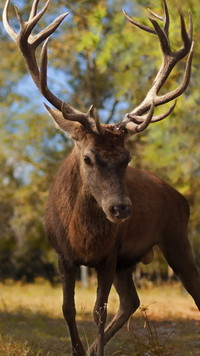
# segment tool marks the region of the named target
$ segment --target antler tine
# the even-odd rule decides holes
[[[156,34],[159,40],[163,56],[163,60],[161,66],[151,87],[141,104],[138,106],[127,115],[125,117],[122,123],[122,129],[127,128],[128,132],[132,130],[132,134],[138,132],[137,125],[141,127],[142,123],[146,121],[148,114],[144,115],[146,113],[152,108],[152,101],[155,107],[164,104],[175,99],[183,93],[188,86],[190,80],[193,51],[193,46],[194,44],[192,40],[193,26],[191,14],[189,16],[189,21],[190,25],[189,32],[187,32],[184,17],[181,11],[179,11],[181,31],[181,35],[183,43],[183,47],[177,51],[172,51],[169,39],[168,33],[170,21],[166,0],[163,0],[164,16],[162,17],[150,10],[150,14],[155,17],[155,18],[164,22],[163,29],[154,18],[149,18],[153,26],[153,30],[149,27],[139,23],[131,18],[124,12],[127,19],[134,25],[144,30],[153,34]],[[188,55],[183,78],[181,84],[175,89],[163,95],[159,95],[160,90],[166,81],[175,65],[187,55]],[[176,104],[174,104],[163,114],[152,117],[151,122],[156,122],[162,120],[172,112]],[[145,123],[143,128],[146,128]],[[132,125],[129,123],[132,122]]]
[[[191,70],[193,55],[194,42],[193,41],[191,47],[187,60],[185,70],[182,82],[180,84],[177,88],[168,93],[165,94],[161,96],[158,96],[159,100],[158,106],[159,105],[160,105],[168,102],[175,99],[176,98],[182,94],[187,88],[189,84],[191,75]]]
[[[192,40],[191,35],[191,34],[193,31],[193,23],[191,17],[190,18],[190,35],[188,35],[186,28],[185,21],[182,13],[180,9],[179,11],[181,27],[181,34],[184,45],[184,50],[187,51],[188,51],[189,48],[190,50]]]
[[[154,17],[159,20],[162,21],[164,20],[163,16],[161,16],[157,14],[149,8],[148,7],[148,12]]]
[[[193,14],[189,13],[189,22],[190,26],[189,31],[189,37],[192,42],[193,39],[193,24],[192,15]]]
[[[20,23],[21,29],[17,37],[17,43],[21,46],[25,44],[32,31],[42,17],[46,11],[48,7],[50,0],[47,0],[46,4],[44,6],[40,12],[33,17],[31,17],[29,21],[25,22],[26,21],[23,21],[22,17],[17,7],[15,6],[14,6],[17,17]],[[31,36],[31,40],[32,39],[36,36]]]
[[[141,29],[147,32],[154,34],[156,34],[155,30],[150,27],[143,24],[130,17],[124,9],[123,12],[128,21],[135,26],[136,26]]]
[[[161,48],[164,54],[169,54],[171,50],[168,36],[167,35],[163,29],[160,26],[157,21],[151,18],[149,18],[149,19],[153,25],[156,33],[158,37],[160,42]]]
[[[130,118],[130,114],[126,114],[125,120],[126,118],[127,120],[128,121],[124,121],[118,124],[115,124],[114,127],[116,131],[122,131],[120,132],[125,133],[128,131],[129,134],[133,135],[133,133],[138,133],[142,131],[146,128],[148,127],[152,120],[155,106],[153,101],[150,108],[150,109],[147,115],[143,116],[143,120],[141,120],[141,117],[135,116]]]
[[[48,38],[51,34],[55,32],[55,31],[59,26],[65,18],[69,14],[68,12],[59,16],[49,25],[37,35],[34,36],[34,40],[33,43],[35,47],[38,47],[38,45]]]
[[[169,13],[167,5],[166,0],[163,0],[164,16],[164,26],[163,28],[166,35],[168,36],[170,21]]]
[[[29,21],[30,20],[37,14],[38,6],[40,0],[34,0],[32,5],[29,17]]]
[[[100,124],[98,117],[92,117],[94,110],[90,109],[86,114],[82,113],[65,103],[53,94],[48,87],[47,82],[47,69],[48,57],[47,52],[49,36],[56,30],[68,14],[68,12],[59,16],[43,30],[36,35],[32,35],[32,31],[35,27],[46,11],[49,5],[50,0],[47,0],[42,9],[38,13],[39,0],[34,0],[31,9],[28,21],[27,22],[23,21],[22,17],[17,7],[15,7],[15,12],[20,24],[20,30],[18,34],[13,30],[9,22],[8,15],[8,9],[10,4],[10,0],[7,0],[3,12],[3,22],[6,30],[19,47],[23,55],[27,67],[35,84],[43,95],[54,107],[60,111],[62,111],[67,120],[76,121],[81,123],[85,127],[88,132],[102,134],[104,133],[104,129]],[[44,40],[46,42],[42,45],[40,67],[38,64],[35,52],[37,48]]]
[[[137,125],[135,129],[137,133],[142,131],[147,128],[149,124],[150,124],[153,117],[154,110],[155,106],[153,101],[150,108],[150,109],[147,115],[146,116],[146,117],[142,123]]]
[[[171,114],[171,113],[174,109],[177,101],[175,100],[173,104],[167,111],[162,114],[158,115],[152,117],[151,123],[154,123],[162,120]],[[148,114],[141,116],[138,115],[132,116],[129,114],[127,114],[127,117],[134,123],[139,125],[140,124],[144,121],[145,121]]]
[[[17,17],[19,21],[21,29],[25,28],[24,27],[24,22],[20,13],[17,7],[17,6],[14,5],[14,9]]]
[[[155,123],[156,122],[161,121],[171,114],[174,109],[176,105],[177,101],[175,100],[173,105],[164,113],[153,117],[151,121],[151,123]]]
[[[2,18],[4,25],[5,28],[10,37],[16,42],[17,34],[13,29],[10,24],[9,22],[8,15],[8,9],[10,4],[10,0],[7,0],[5,4],[4,9],[2,14]]]
[[[159,20],[164,22],[163,29],[163,30],[168,37],[168,34],[170,22],[168,7],[167,8],[166,0],[163,0],[163,6],[164,12],[164,16],[161,16],[155,13],[155,12],[148,8],[149,13],[154,17]]]
[[[63,101],[61,110],[64,118],[67,120],[72,121],[76,121],[80,123],[86,130],[88,133],[95,134],[93,133],[97,134],[104,135],[105,131],[101,125],[99,121],[98,117],[94,111],[95,109],[93,105],[90,108],[87,113],[76,112],[76,113],[73,112],[69,113],[68,108],[64,102]]]
[[[88,112],[90,120],[91,121],[95,123],[95,127],[93,123],[92,127],[93,125],[93,130],[95,129],[99,134],[104,135],[105,131],[103,127],[101,125],[99,120],[98,113],[95,107],[93,106],[95,105],[91,105],[91,106]]]
[[[49,38],[47,38],[42,47],[41,53],[40,66],[39,79],[41,91],[43,93],[45,93],[47,89],[47,70],[48,58],[47,51]]]
[[[149,13],[154,17],[159,20],[164,22],[164,24],[163,29],[166,35],[168,35],[168,33],[170,21],[168,9],[166,2],[166,0],[163,0],[163,2],[164,16],[161,16],[155,13],[155,12],[148,8]],[[124,9],[123,12],[128,21],[135,26],[145,31],[156,35],[156,31],[152,28],[139,22],[136,20],[130,17]]]
[[[163,29],[166,35],[168,36],[168,34],[170,22],[169,14],[168,9],[166,2],[166,0],[163,0],[163,6],[164,12],[164,16],[161,16],[155,13],[155,12],[148,8],[149,13],[157,19],[164,22],[164,24]]]

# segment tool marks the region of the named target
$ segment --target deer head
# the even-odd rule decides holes
[[[42,94],[55,108],[44,105],[59,127],[70,135],[76,143],[75,152],[80,162],[80,173],[84,184],[101,207],[109,220],[113,222],[122,221],[131,215],[131,203],[127,193],[124,181],[126,169],[129,161],[129,153],[125,147],[125,140],[131,136],[144,130],[150,124],[165,119],[173,110],[176,102],[164,113],[158,116],[154,116],[154,108],[174,100],[183,93],[189,84],[193,51],[192,32],[192,20],[190,15],[190,28],[188,34],[182,13],[180,11],[181,34],[183,43],[183,47],[176,52],[172,51],[168,35],[170,22],[166,1],[163,0],[164,16],[159,16],[150,10],[151,17],[149,19],[153,27],[143,25],[130,17],[124,12],[127,19],[130,23],[157,37],[160,44],[163,56],[162,63],[157,75],[150,89],[141,104],[124,116],[121,122],[111,125],[102,125],[93,106],[89,109],[87,113],[83,113],[64,102],[52,93],[47,84],[47,49],[49,36],[54,32],[68,14],[63,14],[56,19],[45,29],[36,35],[32,35],[32,31],[46,11],[50,1],[48,0],[42,9],[38,12],[39,0],[34,0],[28,22],[23,21],[18,9],[14,7],[20,23],[20,30],[17,34],[9,24],[8,15],[9,0],[7,0],[3,13],[3,22],[8,33],[19,47],[34,82]],[[176,89],[162,95],[158,94],[166,81],[175,65],[186,56],[188,56],[182,82]],[[41,60],[39,65],[35,54],[37,47],[44,42],[41,52]],[[158,20],[163,22],[163,27],[159,26]]]

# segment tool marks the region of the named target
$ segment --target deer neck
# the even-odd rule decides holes
[[[91,194],[89,188],[81,179],[80,164],[78,158],[75,156],[72,163],[70,176],[71,186],[68,192],[73,192],[73,194],[69,200],[70,206],[70,214],[68,222],[68,239],[72,249],[76,251],[77,255],[85,263],[102,258],[107,251],[112,248],[115,242],[112,238],[115,228],[115,224],[111,223],[106,217],[102,209]]]

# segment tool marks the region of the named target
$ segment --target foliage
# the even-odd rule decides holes
[[[0,262],[3,267],[0,273],[0,278],[23,276],[28,280],[39,274],[45,275],[45,266],[54,266],[54,257],[44,237],[42,216],[49,187],[58,164],[71,148],[71,142],[60,132],[55,129],[44,110],[40,96],[32,84],[26,72],[23,61],[15,45],[8,37],[0,25],[1,36],[0,45],[2,55],[0,66],[0,110],[1,114],[0,129],[0,210]],[[127,9],[128,13],[138,17],[143,21],[146,15],[143,7],[150,6],[160,13],[160,2],[119,0],[82,0],[75,3],[61,0],[52,2],[47,14],[40,24],[42,28],[59,13],[69,10],[70,14],[50,41],[49,56],[49,85],[60,97],[81,110],[87,110],[92,103],[97,107],[102,121],[111,122],[121,120],[128,110],[139,103],[150,86],[160,62],[160,52],[157,41],[149,34],[134,28],[124,20],[121,8]],[[198,5],[197,0],[191,0],[180,5],[185,14],[190,7],[193,15],[195,47],[191,84],[185,95],[179,99],[174,113],[166,120],[149,128],[143,133],[134,138],[130,144],[133,154],[133,165],[145,167],[155,172],[187,196],[191,205],[191,237],[197,261],[200,267],[200,241],[199,206],[200,202],[199,185],[200,176],[199,157],[200,153],[199,132],[199,56]],[[180,44],[178,12],[172,10],[179,5],[178,1],[169,1],[169,7],[172,17],[170,36],[174,47],[178,48]],[[167,89],[174,88],[180,80],[183,69],[182,63],[172,74],[166,85]],[[26,15],[30,8],[31,0],[17,2],[22,12]],[[10,9],[11,22],[16,26],[14,11]],[[1,9],[5,1],[0,0]],[[31,272],[26,274],[27,269]]]

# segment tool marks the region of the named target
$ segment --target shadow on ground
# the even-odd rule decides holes
[[[200,356],[200,321],[179,319],[156,321],[150,319],[150,329],[143,318],[134,317],[129,324],[129,328],[125,327],[117,333],[110,343],[106,346],[106,355],[109,356],[141,356],[147,355],[150,356]],[[20,309],[12,313],[4,311],[0,313],[0,356],[67,356],[71,355],[70,339],[69,334],[64,321],[62,318],[53,318],[46,314],[33,312],[28,309]],[[90,319],[91,316],[85,315],[83,320],[78,320],[78,328],[85,347],[94,340],[96,331],[93,323]],[[155,345],[151,347],[151,352],[144,348],[144,344],[150,344],[154,338]]]

